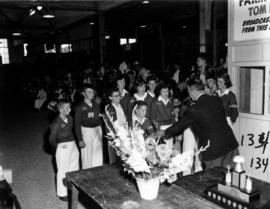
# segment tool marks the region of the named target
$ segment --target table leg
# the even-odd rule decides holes
[[[72,202],[69,202],[69,209],[78,209],[78,193],[79,193],[76,187],[71,183],[70,184],[68,187],[69,189],[69,195],[72,197],[68,199]]]

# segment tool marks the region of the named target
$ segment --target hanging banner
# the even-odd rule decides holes
[[[234,41],[243,41],[255,39],[270,39],[270,0],[234,0]]]

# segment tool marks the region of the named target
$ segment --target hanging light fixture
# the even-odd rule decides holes
[[[54,15],[49,13],[46,13],[41,16],[46,19],[52,19],[56,17]]]
[[[30,17],[31,16],[35,14],[36,12],[36,10],[34,9],[30,9],[29,12]]]
[[[37,6],[37,10],[40,11],[42,10],[43,6]]]
[[[47,19],[51,19],[55,18],[55,15],[51,13],[48,9],[48,7],[44,12],[42,16],[42,17]]]
[[[11,34],[14,36],[21,36],[21,33],[19,32],[15,32]]]
[[[15,31],[17,32],[13,32],[12,35],[15,36],[21,36],[23,34],[21,32]]]
[[[142,1],[142,4],[149,4],[150,3],[149,0],[146,0]]]

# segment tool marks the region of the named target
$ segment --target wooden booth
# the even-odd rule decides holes
[[[244,168],[247,172],[247,174],[264,181],[270,182],[269,156],[270,152],[269,148],[270,144],[270,79],[270,0],[258,0],[254,1],[248,0],[229,0],[228,27],[228,67],[231,77],[233,85],[232,90],[237,96],[239,112],[239,117],[234,125],[234,131],[240,145],[240,154],[244,156],[246,160],[244,164]]]

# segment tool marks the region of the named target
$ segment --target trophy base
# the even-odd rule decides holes
[[[249,193],[246,192],[233,187],[222,184],[218,184],[205,189],[206,199],[219,205],[226,208],[244,208],[248,209],[251,208],[251,202],[260,198],[260,194],[259,191],[252,191]]]

